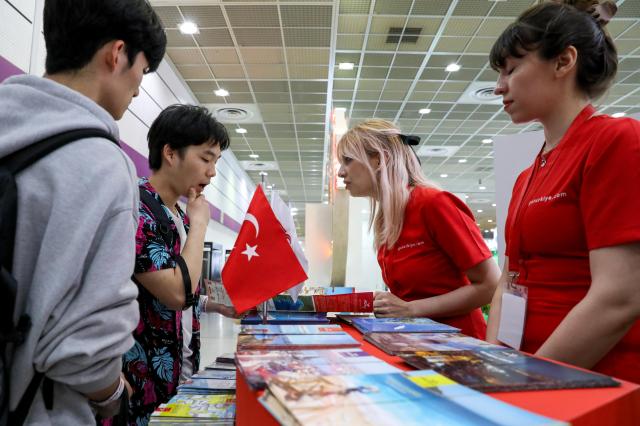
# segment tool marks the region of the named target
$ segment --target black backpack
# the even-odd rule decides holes
[[[23,343],[31,327],[31,318],[23,313],[15,324],[13,320],[18,284],[12,275],[13,255],[17,222],[17,196],[16,175],[42,158],[68,143],[87,138],[100,138],[107,139],[119,145],[117,140],[104,130],[94,129],[78,129],[55,135],[38,142],[0,159],[0,425],[21,426],[25,421],[37,391],[43,381],[42,392],[47,409],[53,409],[53,383],[40,372],[36,372],[15,411],[9,412],[10,366],[15,347]]]

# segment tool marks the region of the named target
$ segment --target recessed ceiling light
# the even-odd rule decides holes
[[[194,23],[190,21],[186,21],[182,23],[178,26],[178,27],[181,33],[187,35],[191,35],[199,33],[199,31],[198,26]]]
[[[493,140],[489,138],[485,138],[487,139],[483,139],[482,142],[484,144],[489,144],[493,142]]]
[[[268,176],[268,173],[264,171],[262,171],[258,174],[261,176]]]
[[[469,195],[465,195],[464,198],[467,199],[469,198]]]
[[[494,203],[493,202],[492,207],[496,207],[496,204]]]
[[[444,178],[448,177],[448,174],[440,174],[441,179],[442,178]]]
[[[484,186],[479,186],[479,190],[486,190],[486,187]]]
[[[333,109],[337,112],[346,112],[346,108],[344,107],[337,107]]]
[[[419,114],[429,114],[431,111],[431,109],[429,108],[423,108],[419,110]]]
[[[259,155],[257,154],[250,154],[249,157],[253,159],[255,159],[259,158]]]
[[[248,131],[244,128],[239,128],[235,129],[235,132],[239,134],[246,134],[247,132]]]
[[[216,90],[215,89],[214,94],[221,97],[225,97],[229,95],[229,92],[226,90],[222,88],[220,88]]]
[[[341,70],[353,70],[354,68],[354,63],[348,62],[341,62],[343,63],[339,63],[338,68]]]
[[[493,220],[492,219],[488,219],[487,222],[489,223],[493,223]]]
[[[481,213],[484,211],[482,209],[478,209],[477,212],[477,213]]]
[[[615,113],[611,115],[614,118],[618,118],[622,117],[626,115],[626,113],[622,112],[617,112],[619,113]]]
[[[467,159],[459,159],[458,162],[461,163],[466,163],[467,161]]]
[[[461,68],[461,66],[455,63],[451,63],[444,69],[448,72],[456,72],[460,70]]]

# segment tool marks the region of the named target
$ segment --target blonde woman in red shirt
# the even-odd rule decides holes
[[[417,137],[403,135],[394,124],[383,120],[373,119],[364,122],[349,130],[340,140],[337,151],[341,165],[339,173],[352,197],[369,197],[371,204],[371,225],[374,231],[375,243],[383,278],[390,291],[377,293],[374,302],[374,314],[383,317],[428,317],[461,328],[462,332],[473,337],[485,338],[486,324],[479,308],[490,301],[499,279],[499,269],[493,260],[468,207],[454,195],[439,189],[427,181],[416,156],[411,147],[419,141]]]
[[[496,93],[502,95],[505,109],[514,123],[538,121],[543,125],[545,142],[534,163],[519,176],[514,187],[505,232],[507,246],[503,277],[493,300],[487,340],[504,342],[528,352],[640,383],[640,218],[640,122],[629,118],[614,118],[597,113],[591,103],[609,88],[617,72],[617,53],[613,42],[602,27],[615,12],[615,4],[573,0],[566,3],[546,3],[527,10],[497,39],[490,56],[491,65],[500,73]]]

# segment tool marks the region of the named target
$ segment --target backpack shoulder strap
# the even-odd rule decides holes
[[[167,214],[158,200],[144,188],[140,188],[140,199],[151,211],[157,223],[157,229],[169,249],[173,249],[172,244],[170,220]],[[182,256],[178,253],[173,256],[174,260],[180,268],[185,292],[185,309],[196,304],[197,298],[192,294],[191,281],[187,265]]]
[[[9,155],[2,159],[1,164],[10,170],[10,172],[15,175],[27,167],[66,144],[79,140],[90,138],[102,138],[107,139],[119,146],[119,143],[112,134],[100,129],[77,129],[57,134],[21,149]]]

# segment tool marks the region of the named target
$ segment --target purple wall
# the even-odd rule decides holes
[[[121,141],[121,148],[131,159],[135,165],[138,176],[150,176],[150,170],[147,158],[125,143],[126,142]],[[240,224],[234,220],[222,214],[222,211],[211,203],[209,203],[211,218],[215,221],[220,223],[235,232],[239,232]],[[0,55],[0,82],[4,81],[7,78],[16,75],[24,74],[25,72]]]

